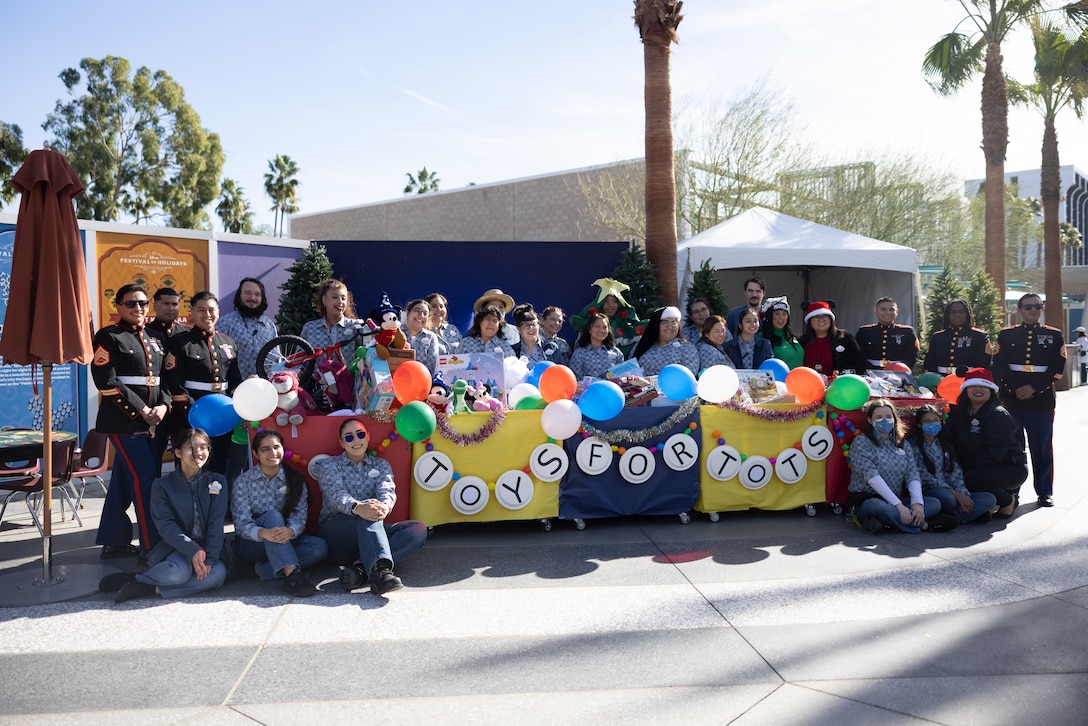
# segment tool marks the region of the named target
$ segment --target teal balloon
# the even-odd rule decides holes
[[[624,393],[618,385],[610,381],[597,381],[587,387],[577,402],[584,416],[597,421],[604,421],[612,419],[623,410],[625,401]]]
[[[677,401],[684,401],[696,395],[697,382],[693,373],[685,366],[678,364],[669,364],[662,368],[658,375],[657,383],[660,390],[668,398]]]
[[[547,407],[548,403],[540,395],[528,395],[519,400],[513,409],[518,410],[542,410]]]
[[[927,372],[918,377],[917,384],[930,390],[931,391],[936,392],[938,386],[943,379],[943,377],[938,373],[930,371],[932,372]]]
[[[224,394],[208,394],[196,400],[189,411],[189,422],[192,427],[202,429],[210,436],[215,437],[231,433],[241,419],[235,410],[232,399]]]
[[[551,361],[539,361],[532,367],[526,380],[526,382],[538,388],[539,387],[540,378],[545,369],[557,364]]]
[[[841,375],[832,382],[826,391],[826,401],[832,406],[841,410],[855,410],[861,408],[868,400],[870,396],[870,389],[868,384],[862,377],[853,374]]]
[[[419,401],[413,401],[402,406],[397,412],[395,420],[395,428],[399,435],[411,442],[418,442],[426,440],[434,432],[437,422],[434,410],[426,403]]]
[[[769,358],[759,365],[759,370],[767,371],[771,371],[774,377],[775,381],[784,383],[790,370],[787,364],[783,361],[777,358]]]

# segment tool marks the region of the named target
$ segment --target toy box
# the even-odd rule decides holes
[[[506,392],[503,357],[499,354],[490,352],[479,352],[478,353],[439,355],[437,362],[437,372],[441,372],[447,385],[461,379],[473,387],[485,382],[491,389],[491,395],[506,404]]]
[[[374,349],[369,349],[367,353],[363,367],[358,377],[357,388],[357,407],[370,412],[387,411],[391,408],[395,400],[392,375],[388,361],[379,358]]]

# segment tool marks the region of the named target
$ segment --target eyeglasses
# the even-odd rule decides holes
[[[355,431],[347,433],[343,435],[343,440],[348,443],[355,441],[356,439],[363,440],[367,438],[367,432],[360,430]]]
[[[1024,304],[1020,306],[1022,310],[1031,311],[1037,310],[1041,310],[1045,307],[1043,304]]]
[[[538,327],[538,322],[526,322],[519,324],[518,328],[533,328]]]
[[[185,451],[191,454],[194,454],[200,452],[210,452],[210,445],[191,445],[184,448]]]
[[[679,321],[670,319],[671,320],[660,320],[660,325],[664,327],[679,327]]]
[[[150,305],[148,300],[127,300],[120,303],[124,306],[129,309],[134,309],[137,307],[146,308]]]
[[[429,308],[416,307],[409,310],[410,313],[421,314],[426,315],[430,312]]]

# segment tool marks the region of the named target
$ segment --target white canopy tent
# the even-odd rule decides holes
[[[803,300],[835,300],[837,326],[852,333],[861,325],[875,322],[874,303],[882,296],[894,297],[899,307],[898,323],[915,326],[915,302],[917,298],[917,255],[914,249],[850,233],[762,208],[755,207],[690,238],[678,246],[677,260],[679,289],[683,298],[695,273],[705,260],[709,260],[731,307],[744,304],[744,280],[755,275],[766,281],[768,296],[787,295],[791,306],[791,327],[798,336],[803,329],[803,312],[799,306]]]

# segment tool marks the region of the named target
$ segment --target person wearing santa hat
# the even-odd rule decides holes
[[[815,370],[825,376],[829,376],[849,371],[860,373],[867,369],[867,364],[856,341],[852,335],[835,327],[834,301],[817,301],[808,304],[805,316],[805,329],[799,341],[804,350],[804,365]]]
[[[957,403],[951,410],[948,423],[949,438],[963,469],[965,485],[970,492],[991,492],[1000,508],[994,516],[998,518],[1010,518],[1018,504],[1018,491],[1027,477],[1027,459],[1022,435],[1011,415],[1001,404],[998,394],[998,388],[990,371],[984,368],[972,368],[967,371]]]

